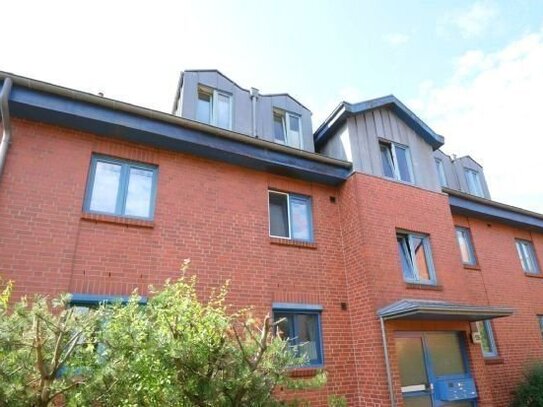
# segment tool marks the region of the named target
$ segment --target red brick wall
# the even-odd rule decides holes
[[[329,200],[338,192],[333,188],[303,182],[180,154],[125,143],[55,127],[14,119],[13,138],[0,188],[0,275],[15,281],[15,296],[37,292],[50,294],[68,292],[124,295],[137,288],[144,294],[148,284],[159,284],[167,278],[176,276],[183,259],[191,258],[192,272],[197,273],[202,294],[230,279],[229,301],[236,306],[255,305],[255,315],[263,316],[271,310],[272,301],[322,304],[324,360],[330,380],[324,389],[303,394],[317,405],[326,405],[327,395],[346,395],[352,404],[356,393],[355,379],[351,371],[354,361],[351,343],[349,312],[341,310],[341,303],[347,301],[338,205]],[[151,225],[141,222],[130,224],[104,222],[82,217],[82,208],[90,160],[93,152],[154,164],[159,166],[155,218]],[[268,187],[313,196],[315,245],[308,247],[277,244],[268,237]]]
[[[338,188],[303,182],[225,164],[26,121],[14,120],[14,134],[0,188],[0,276],[16,280],[16,296],[38,292],[49,294],[65,292],[124,295],[137,288],[144,294],[148,284],[159,284],[166,278],[175,276],[183,258],[192,259],[192,271],[198,275],[202,294],[230,279],[230,302],[237,306],[254,305],[256,315],[266,315],[274,301],[322,304],[324,359],[329,378],[326,388],[303,393],[317,406],[325,405],[328,395],[345,395],[353,406],[390,406],[380,328],[376,310],[401,298],[436,299],[471,304],[505,305],[517,309],[515,315],[493,323],[502,363],[491,365],[484,362],[478,345],[469,344],[468,351],[483,406],[505,406],[525,362],[543,356],[543,345],[535,314],[543,314],[543,280],[524,276],[515,249],[513,237],[533,239],[537,252],[543,253],[543,235],[534,235],[502,225],[451,215],[446,195],[358,173]],[[130,222],[108,217],[85,216],[81,213],[92,152],[159,165],[155,218],[153,222]],[[268,238],[267,188],[309,195],[313,198],[315,245],[285,245]],[[404,284],[396,242],[397,228],[429,234],[438,282],[437,289],[429,290]],[[394,350],[394,332],[401,330],[459,330],[469,336],[470,328],[467,323],[386,323],[396,397],[402,403]],[[481,269],[464,269],[454,234],[454,224],[470,226]],[[341,303],[347,303],[347,311],[341,310]]]

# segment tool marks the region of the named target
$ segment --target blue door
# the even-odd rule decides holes
[[[474,407],[477,396],[473,379],[470,372],[463,339],[458,332],[425,332],[423,333],[401,333],[396,338],[396,351],[399,365],[402,393],[405,407]]]

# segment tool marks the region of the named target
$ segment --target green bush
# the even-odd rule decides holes
[[[543,363],[539,363],[532,366],[525,372],[523,381],[518,386],[514,393],[514,399],[511,407],[543,407]]]
[[[24,406],[47,407],[53,405],[80,406],[140,406],[229,407],[258,406],[267,407],[285,405],[274,398],[275,388],[304,388],[324,385],[325,377],[322,373],[311,379],[292,379],[289,374],[291,366],[301,365],[305,361],[293,352],[288,343],[273,334],[275,324],[267,315],[262,321],[252,316],[250,310],[232,311],[226,302],[227,290],[223,287],[216,291],[205,301],[199,300],[196,290],[196,279],[184,277],[188,263],[183,266],[181,277],[174,281],[167,281],[161,289],[152,291],[146,307],[139,304],[140,297],[135,293],[126,304],[101,305],[97,310],[80,312],[69,306],[69,295],[53,301],[41,297],[12,304],[6,301],[10,291],[0,289],[3,296],[0,302],[0,406]]]

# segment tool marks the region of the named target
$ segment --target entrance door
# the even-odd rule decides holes
[[[455,332],[438,332],[434,333],[402,333],[396,337],[396,349],[398,357],[403,398],[405,407],[471,407],[475,406],[476,393],[465,353],[464,344],[459,334]]]

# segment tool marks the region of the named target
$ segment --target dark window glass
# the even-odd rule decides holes
[[[283,194],[270,192],[269,195],[270,228],[270,236],[290,237],[288,213],[288,194]]]

